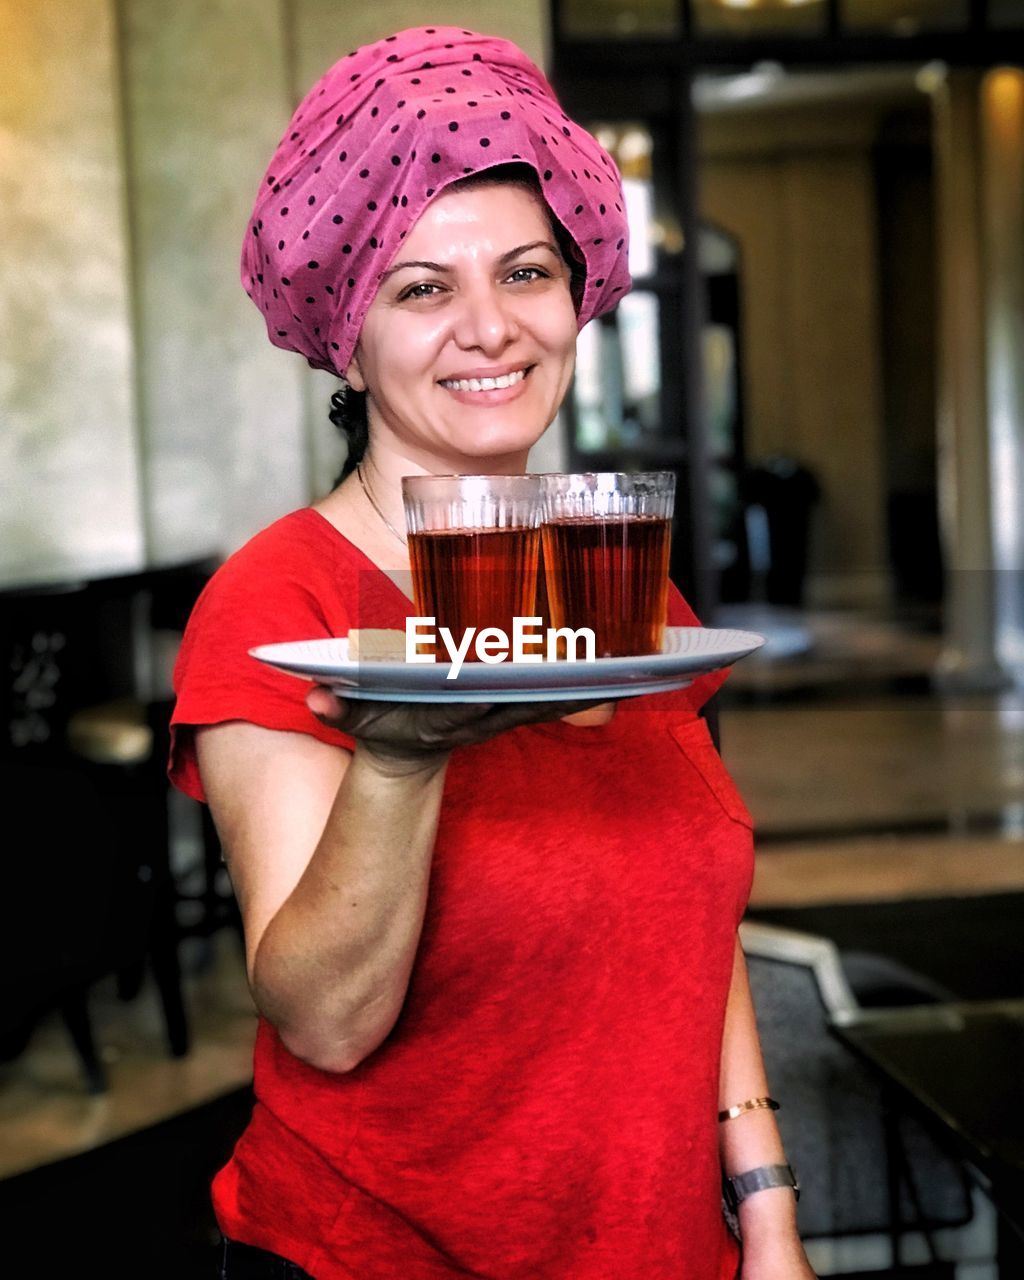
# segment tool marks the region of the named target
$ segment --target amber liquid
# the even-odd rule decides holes
[[[539,528],[441,530],[410,534],[408,540],[415,602],[418,614],[436,619],[436,631],[446,626],[458,644],[468,628],[498,627],[512,639],[513,617],[535,616],[537,574],[540,544]],[[419,652],[434,652],[438,661],[448,661],[448,654],[438,634],[437,646],[419,646]],[[475,647],[471,646],[465,660],[476,660]]]
[[[637,655],[660,652],[667,612],[671,520],[648,516],[617,516],[613,517],[573,517],[553,520],[542,527],[547,591],[550,604],[550,626],[594,629],[596,657]]]

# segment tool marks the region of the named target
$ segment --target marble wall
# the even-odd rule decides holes
[[[105,565],[138,556],[143,542],[139,478],[140,460],[133,400],[133,340],[127,262],[124,171],[113,11],[107,0],[34,0],[0,0],[0,206],[4,223],[0,277],[0,579],[28,578],[57,566]]]
[[[273,348],[239,281],[238,260],[245,224],[263,170],[300,96],[331,63],[355,45],[429,19],[421,4],[396,1],[367,6],[312,0],[92,0],[0,0],[0,187],[5,224],[0,288],[0,581],[131,564],[141,556],[165,558],[233,549],[264,524],[328,488],[344,453],[326,416],[334,379],[309,371],[300,357]],[[511,9],[495,0],[448,0],[430,5],[429,18],[510,36],[543,62],[547,22],[545,0],[529,0]]]

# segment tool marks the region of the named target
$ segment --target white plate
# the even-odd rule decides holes
[[[321,639],[260,646],[249,651],[253,657],[277,669],[326,685],[343,696],[371,700],[419,702],[496,702],[558,701],[636,696],[686,687],[698,676],[728,666],[764,645],[764,637],[748,631],[694,627],[667,627],[661,654],[598,659],[594,661],[488,664],[467,661],[454,679],[448,679],[450,663],[421,664],[390,661],[348,659],[348,638]]]

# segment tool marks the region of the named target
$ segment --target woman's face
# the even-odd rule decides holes
[[[526,452],[551,423],[567,390],[574,368],[577,325],[570,293],[570,272],[558,250],[542,200],[523,186],[494,184],[443,194],[431,203],[404,240],[367,314],[347,379],[358,390],[367,390],[371,439],[374,449],[391,437],[404,456],[430,470],[480,468],[473,460],[490,459],[490,467],[522,467]]]

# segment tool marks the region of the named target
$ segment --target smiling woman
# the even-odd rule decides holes
[[[404,628],[415,607],[400,586],[410,572],[401,487],[403,475],[522,473],[529,450],[554,418],[572,380],[577,332],[630,287],[621,178],[600,144],[563,113],[542,73],[509,42],[441,26],[403,32],[349,54],[300,103],[263,181],[243,250],[243,280],[276,343],[347,380],[346,413],[363,404],[366,430],[354,443],[348,473],[322,501],[282,518],[230,558],[210,583],[191,618],[177,666],[171,773],[178,786],[211,805],[244,919],[248,978],[260,1013],[253,1119],[212,1189],[225,1249],[222,1276],[313,1276],[321,1280],[427,1280],[470,1275],[493,1280],[735,1280],[741,1251],[721,1212],[721,1177],[784,1160],[770,1109],[754,1109],[720,1142],[718,1112],[767,1091],[736,932],[752,879],[750,823],[719,805],[724,770],[712,751],[691,751],[703,730],[695,715],[722,675],[616,707],[591,703],[356,702],[301,683],[247,656],[259,644]],[[777,1182],[742,1205],[745,1280],[798,1280],[809,1275],[796,1235],[791,1190]],[[697,620],[672,588],[667,621],[692,626]]]

